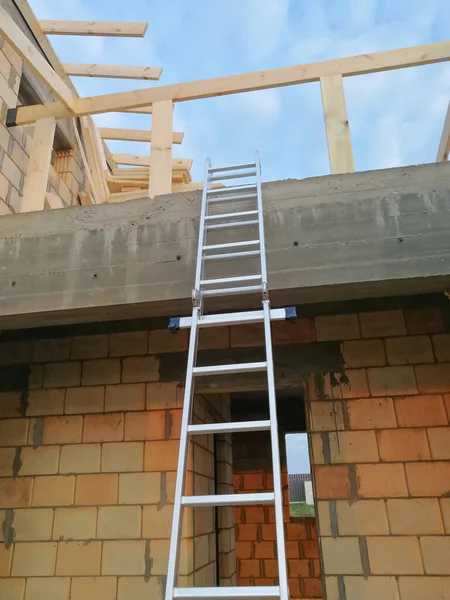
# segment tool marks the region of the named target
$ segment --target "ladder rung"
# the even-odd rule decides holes
[[[242,363],[196,367],[193,368],[193,375],[200,376],[218,375],[222,374],[266,371],[268,362],[264,361],[260,362]]]
[[[255,250],[253,251],[248,251],[229,253],[218,254],[206,255],[202,258],[205,260],[226,260],[233,259],[246,258],[260,255],[260,250]]]
[[[246,241],[227,243],[221,244],[207,245],[203,246],[203,251],[214,250],[218,250],[245,247],[252,246],[260,244],[260,240],[250,240]]]
[[[205,229],[210,230],[215,229],[219,229],[245,226],[256,225],[260,224],[258,220],[246,220],[248,221],[243,221],[223,223],[205,226]]]
[[[205,220],[216,220],[239,217],[250,216],[258,214],[258,210],[250,210],[248,211],[236,212],[232,213],[228,213],[216,215],[210,215],[205,217]]]
[[[188,426],[188,432],[193,435],[228,433],[232,433],[252,431],[253,432],[270,430],[271,426],[270,420],[262,420],[258,421],[230,422],[224,423],[202,424]]]
[[[256,163],[246,163],[244,164],[240,164],[228,166],[220,167],[210,168],[207,170],[211,173],[229,171],[235,170],[239,170],[251,168],[255,168],[256,167]]]
[[[220,296],[235,295],[260,292],[262,291],[262,285],[256,285],[254,286],[244,286],[240,287],[226,288],[210,290],[204,290],[201,292],[204,297],[209,296],[207,297]]]
[[[244,194],[233,196],[228,197],[208,198],[208,204],[212,203],[227,202],[231,202],[243,200],[249,200],[257,197],[257,193],[251,193],[249,194]]]
[[[212,196],[221,195],[225,193],[243,192],[252,190],[256,190],[257,187],[256,184],[249,184],[251,185],[233,186],[226,186],[222,188],[208,190],[207,196],[214,195]]]
[[[211,599],[224,600],[247,599],[262,599],[280,598],[280,590],[279,586],[238,586],[234,587],[214,587],[182,588],[174,588],[174,593],[173,597],[176,599],[195,600],[204,600]]]
[[[261,280],[261,274],[254,274],[256,275],[239,276],[235,277],[201,280],[200,283],[201,286],[210,285],[222,284],[229,283],[238,283],[246,281],[257,281]]]
[[[199,317],[198,324],[199,328],[210,327],[221,325],[233,325],[262,322],[264,319],[264,314],[262,310],[248,311],[241,312],[206,315]],[[295,308],[271,309],[270,314],[271,321],[282,320],[295,320],[296,316]],[[192,317],[182,317],[177,320],[176,326],[172,326],[175,329],[191,328]]]
[[[256,171],[248,171],[250,172],[232,174],[222,175],[211,176],[209,181],[218,181],[235,179],[240,178],[251,177],[255,177],[256,175]]]
[[[270,504],[274,502],[275,492],[265,492],[263,493],[253,493],[245,494],[241,493],[233,494],[227,494],[195,496],[184,496],[182,499],[182,505],[188,507],[211,506],[225,506],[248,505]]]

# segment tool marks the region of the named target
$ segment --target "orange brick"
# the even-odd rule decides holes
[[[116,600],[116,594],[117,582],[115,577],[76,577],[72,579],[70,600],[86,600],[90,599],[103,600]],[[140,600],[140,597],[134,594],[130,593],[127,598],[133,597],[136,600]]]
[[[384,366],[386,363],[386,359],[384,347],[382,340],[357,340],[355,341],[347,341],[342,344],[342,349],[346,367],[357,367]]]
[[[404,461],[415,461],[426,460],[430,458],[430,452],[426,433],[425,429],[398,429],[394,430],[383,430],[377,433],[381,461],[391,461],[395,462]]]
[[[92,386],[92,385],[120,383],[121,371],[121,363],[120,359],[99,359],[97,360],[91,360],[83,363],[82,380],[82,385]]]
[[[344,314],[342,315],[320,316],[315,318],[315,325],[317,337],[317,341],[350,340],[360,338],[360,332],[358,316],[353,314]]]
[[[436,427],[428,429],[428,437],[432,458],[436,460],[441,460],[450,459],[450,427]]]
[[[301,542],[301,551],[302,555],[306,558],[313,559],[319,559],[319,551],[318,544],[317,540],[306,540]]]
[[[407,463],[405,466],[406,475],[408,486],[411,496],[439,497],[447,493],[450,489],[450,462],[423,462],[419,463]]]
[[[255,524],[242,524],[237,526],[237,537],[238,541],[255,541],[257,537],[257,530],[258,526]]]
[[[83,415],[87,413],[95,413],[102,412],[104,408],[105,386],[85,386],[78,388],[68,388],[66,391],[65,414],[79,414]]]
[[[245,507],[245,523],[262,523],[265,521],[264,514],[264,507],[260,506]]]
[[[148,383],[147,385],[146,406],[147,410],[161,410],[175,408],[182,408],[183,404],[183,388],[177,383],[171,382],[169,383]]]
[[[304,592],[305,596],[312,598],[323,598],[322,584],[320,579],[304,578]],[[384,600],[388,600],[385,597]]]
[[[125,434],[124,439],[128,441],[141,440],[163,440],[165,437],[165,411],[145,411],[147,412],[127,413],[125,416]]]
[[[344,374],[339,373],[331,377],[329,374],[324,377],[324,391],[325,399],[356,398],[368,397],[370,395],[367,380],[366,370],[362,369],[347,369]]]
[[[144,382],[154,382],[159,380],[159,359],[154,356],[143,356],[141,357],[123,358],[122,379],[123,383]]]
[[[94,506],[116,504],[118,496],[118,474],[87,474],[77,476],[75,499],[75,504],[80,505],[92,505]]]
[[[145,354],[147,353],[148,339],[148,331],[131,331],[116,333],[110,335],[110,345],[109,354],[111,357],[120,356],[135,356]]]
[[[34,542],[30,543],[19,543],[15,545],[12,569],[11,573],[13,577],[20,576],[52,576],[55,572],[55,567],[57,548],[56,542]]]
[[[446,408],[447,415],[450,423],[450,395],[444,395],[443,397],[445,406]]]
[[[342,402],[338,401],[325,401],[323,400],[319,402],[312,402],[310,405],[310,413],[311,431],[333,431],[345,429]]]
[[[145,443],[144,460],[144,471],[176,471],[178,462],[178,456],[179,444],[177,440],[171,441],[153,441]],[[192,467],[192,456],[189,462],[190,467]]]
[[[181,433],[182,409],[178,410],[173,410],[167,411],[166,418],[168,422],[169,434],[169,439],[175,439],[179,440]]]
[[[255,559],[268,558],[275,558],[276,554],[275,543],[268,541],[261,541],[254,544],[255,552],[254,557]]]
[[[123,439],[124,425],[124,416],[121,412],[116,414],[110,414],[88,415],[84,418],[83,442],[105,442],[120,441]]]
[[[101,542],[93,541],[72,541],[68,542],[60,542],[58,545],[58,550],[56,566],[56,575],[83,575],[87,576],[100,574],[100,566],[102,546]]]
[[[60,416],[58,417],[49,417],[45,418],[44,426],[43,439],[43,444],[68,444],[81,442],[82,437],[83,417],[81,416]]]
[[[243,482],[245,491],[253,491],[255,492],[264,490],[265,486],[262,473],[244,473],[244,477]]]
[[[7,508],[26,507],[31,505],[31,497],[33,482],[32,478],[22,477],[18,479],[9,479],[4,478],[0,479],[0,508]]]
[[[145,394],[146,396],[145,384],[141,383],[137,384],[127,384],[108,386],[106,388],[105,412],[130,411],[137,411],[145,409]]]
[[[148,352],[151,354],[158,354],[176,352],[182,352],[188,350],[189,332],[185,330],[181,330],[176,333],[172,333],[166,329],[162,330],[151,330],[149,333],[149,341]]]
[[[32,506],[63,506],[73,504],[74,491],[75,487],[75,476],[47,476],[45,477],[37,477],[34,484]]]
[[[450,363],[439,363],[441,364],[421,365],[417,365],[415,369],[418,387],[420,392],[429,393],[446,393],[450,392]]]
[[[28,396],[28,405],[26,414],[29,416],[54,415],[63,414],[65,391],[64,389],[52,389],[40,390],[30,390]]]
[[[288,560],[288,573],[290,577],[297,577],[308,578],[310,575],[310,570],[309,566],[310,564],[309,560]]]
[[[428,309],[415,309],[405,310],[405,315],[408,331],[411,334],[417,334],[436,333],[444,331],[444,325],[440,308],[430,308]]]
[[[400,427],[417,427],[447,425],[447,417],[442,396],[434,395],[422,395],[395,399],[395,408],[397,416],[397,420]]]
[[[387,509],[391,531],[392,534],[399,535],[443,534],[444,530],[438,498],[417,498],[415,499],[387,499]]]
[[[261,571],[261,564],[259,560],[253,559],[246,560],[240,560],[240,575],[243,577],[258,577],[262,574]]]
[[[345,463],[368,462],[378,462],[379,459],[375,431],[344,431],[329,434],[330,452],[330,457],[331,463]]]
[[[365,464],[356,466],[356,471],[359,496],[363,498],[376,498],[408,496],[404,468],[402,464]]]
[[[285,542],[286,551],[286,555],[288,559],[298,559],[300,556],[299,544],[297,540],[289,540]]]
[[[347,401],[347,412],[351,429],[380,429],[395,428],[397,425],[393,399],[391,398],[370,398],[366,399],[351,400]],[[312,407],[320,403],[312,403]]]
[[[108,349],[109,336],[105,334],[96,335],[77,336],[72,339],[71,352],[71,359],[90,359],[107,357]]]
[[[350,497],[350,490],[349,469],[345,466],[318,466],[314,468],[315,480],[315,487],[316,497],[325,499],[329,498],[333,499]]]
[[[233,348],[239,347],[264,346],[264,329],[262,323],[253,323],[255,324],[236,325],[230,327],[230,347]]]
[[[252,551],[253,545],[251,542],[247,541],[236,541],[235,549],[236,557],[239,559],[248,559],[252,557]]]
[[[310,318],[299,317],[294,321],[277,321],[272,324],[272,340],[275,345],[296,343],[315,342],[315,326],[314,319]]]
[[[379,338],[406,334],[406,326],[402,310],[391,310],[387,311],[366,312],[359,315],[361,325],[362,337],[367,338]]]
[[[423,574],[423,568],[419,544],[417,537],[401,536],[403,537],[367,537],[367,543],[371,573],[374,575],[394,575]]]
[[[431,577],[427,576],[423,577],[399,577],[399,586],[402,599],[413,600],[424,600],[424,598],[448,600],[450,596],[449,593],[448,576],[444,577]]]
[[[429,336],[406,336],[402,337],[389,338],[385,340],[387,358],[390,365],[402,365],[426,363],[432,363],[434,360],[433,350]]]
[[[359,546],[357,537],[341,537],[339,538],[322,538],[321,545],[323,563],[325,572],[331,574],[353,574],[355,575],[363,573]]]
[[[338,527],[339,535],[389,535],[389,527],[384,500],[359,500],[355,502],[337,501],[336,508],[338,520]]]
[[[417,393],[417,388],[414,374],[414,370],[412,366],[396,366],[394,367],[368,368],[367,372],[371,394],[375,396],[409,395]]]
[[[433,341],[434,349],[436,357],[439,362],[450,362],[450,334],[445,334],[433,335]]]
[[[18,419],[4,419],[0,420],[0,442],[1,446],[19,446],[26,445],[28,434],[29,420],[24,418]]]

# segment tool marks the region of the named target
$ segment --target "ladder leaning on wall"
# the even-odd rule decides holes
[[[271,309],[268,292],[260,166],[258,152],[254,163],[212,168],[209,158],[206,163],[200,222],[192,317],[170,319],[169,329],[191,328],[190,335],[178,464],[165,600],[186,599],[219,599],[268,598],[289,599],[283,517],[283,504],[271,331],[271,320],[295,319],[295,308]],[[261,505],[274,503],[275,511],[279,584],[274,586],[198,587],[176,587],[177,582],[182,524],[182,511],[184,507]],[[271,431],[274,492],[184,496],[190,436],[247,431]],[[259,421],[205,424],[191,424],[195,379],[199,377],[254,372],[266,372],[269,407],[269,419]],[[266,360],[258,362],[205,366],[196,366],[199,328],[238,324],[261,323],[264,327]],[[216,314],[204,314],[204,299],[212,296],[222,298],[235,294],[258,293],[262,293],[262,310]],[[216,271],[224,260],[235,260],[241,268],[239,276],[207,278],[206,270],[212,266]],[[239,178],[250,178],[252,183],[212,188],[212,184]],[[238,212],[222,212],[222,207],[239,203],[250,209]],[[227,234],[227,243],[210,243],[211,236]],[[253,230],[257,232],[249,239],[236,241],[240,234]],[[246,272],[253,260],[253,269],[260,272]]]

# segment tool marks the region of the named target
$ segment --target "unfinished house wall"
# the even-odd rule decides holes
[[[278,577],[278,568],[276,548],[276,534],[274,508],[270,506],[235,507],[236,537],[237,578],[238,585],[275,585]],[[290,593],[293,598],[322,598],[322,590],[316,522],[316,518],[292,519],[290,513],[287,470],[284,450],[282,460],[283,495],[286,548]],[[273,491],[272,465],[269,434],[261,433],[237,434],[233,447],[234,491],[248,493]],[[285,450],[284,442],[280,440],[281,447]]]
[[[15,108],[19,103],[19,92],[22,74],[22,61],[7,42],[0,37],[0,215],[21,212],[21,198],[24,186],[33,140],[33,133],[34,127],[6,127],[5,123],[8,108]],[[54,164],[51,166],[47,190],[59,197],[65,206],[79,205],[78,193],[85,190],[86,184],[84,170],[79,149],[75,148],[66,150],[54,152]]]
[[[395,310],[323,317],[315,320],[319,340],[341,340],[346,369],[341,375],[312,377],[310,412],[315,489],[318,504],[320,539],[328,600],[399,600],[448,599],[450,595],[450,399],[450,355],[449,312],[446,308],[447,331],[440,308],[418,310]]]

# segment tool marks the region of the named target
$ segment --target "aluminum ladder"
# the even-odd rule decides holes
[[[220,599],[225,600],[250,598],[257,599],[276,598],[282,600],[289,600],[283,517],[283,506],[271,331],[271,320],[295,320],[295,309],[271,309],[268,294],[260,166],[258,153],[255,154],[255,162],[226,167],[211,168],[210,159],[206,160],[205,175],[202,199],[195,283],[192,296],[193,304],[192,317],[170,319],[169,329],[191,328],[190,336],[178,463],[165,600],[186,599]],[[279,573],[279,586],[194,587],[176,587],[182,527],[182,511],[184,507],[261,505],[275,504],[276,537]],[[184,496],[190,436],[245,431],[271,431],[274,492]],[[195,378],[203,376],[256,372],[267,372],[269,420],[247,422],[203,424],[191,424]],[[266,360],[261,362],[204,366],[196,366],[199,328],[259,322],[264,325]],[[256,292],[262,293],[262,310],[217,314],[204,314],[204,299],[211,296],[222,297]],[[241,261],[240,266],[250,259],[257,262],[256,271],[232,277],[206,278],[205,268],[218,265],[225,260]],[[245,240],[223,243],[209,243],[210,237],[221,233],[223,229],[227,236],[236,238],[235,231],[244,232]],[[212,185],[240,178],[250,178],[252,182],[242,185]],[[216,212],[229,205],[244,204],[246,209],[233,212]],[[250,239],[248,234],[250,230],[256,231]]]

